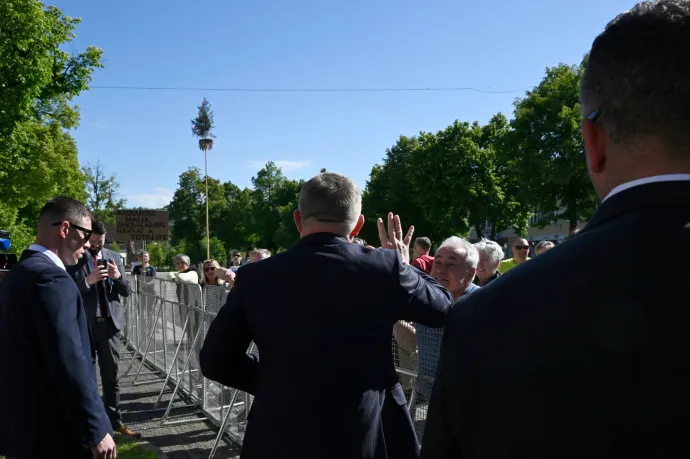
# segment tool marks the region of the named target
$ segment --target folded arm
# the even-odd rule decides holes
[[[241,275],[238,270],[235,285],[228,295],[227,301],[209,327],[200,355],[200,366],[203,375],[226,386],[232,387],[252,394],[256,392],[259,375],[259,356],[252,354],[247,355],[247,350],[254,337],[249,327],[242,301]]]
[[[37,303],[30,306],[51,379],[56,386],[63,412],[73,417],[73,421],[83,433],[89,446],[96,446],[111,430],[97,387],[94,364],[91,358],[91,350],[82,348],[82,341],[77,318],[79,313],[83,311],[78,301],[77,292],[71,285],[65,285],[65,281],[72,284],[72,280],[66,276],[52,279],[42,278],[36,284]]]

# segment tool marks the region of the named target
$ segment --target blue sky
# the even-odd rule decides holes
[[[101,161],[121,182],[121,194],[131,206],[157,207],[166,204],[176,187],[179,174],[191,166],[203,167],[203,156],[191,134],[190,122],[205,95],[215,110],[215,147],[209,157],[209,175],[242,186],[251,186],[251,178],[267,160],[277,161],[289,178],[310,178],[323,167],[352,177],[363,189],[372,167],[399,136],[439,130],[457,119],[484,122],[499,110],[511,118],[513,100],[540,82],[547,66],[578,63],[594,38],[615,15],[633,6],[635,0],[488,0],[476,3],[462,0],[392,1],[273,0],[269,1],[203,0],[197,2],[152,0],[138,1],[46,0],[69,15],[83,18],[72,51],[93,45],[103,48],[105,68],[96,72],[92,86],[236,88],[395,88],[466,87],[511,93],[443,92],[284,93],[264,92],[90,90],[76,100],[81,109],[81,127],[75,131],[81,163]]]

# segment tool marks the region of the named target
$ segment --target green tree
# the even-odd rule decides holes
[[[222,265],[226,264],[227,258],[227,253],[224,245],[222,241],[218,238],[214,236],[211,239],[209,244],[211,253],[210,259],[213,259],[217,261]],[[203,247],[207,246],[206,245],[205,237],[203,241]]]
[[[90,46],[82,53],[70,54],[62,50],[75,38],[74,31],[80,20],[64,16],[56,7],[44,7],[38,0],[3,0],[0,4],[0,86],[2,93],[0,100],[0,212],[0,227],[11,230],[15,248],[24,248],[33,238],[38,211],[47,199],[58,194],[66,194],[82,200],[85,196],[83,177],[79,169],[76,144],[70,135],[63,130],[76,127],[78,123],[78,108],[70,104],[73,98],[87,88],[93,71],[100,66],[101,50]]]
[[[584,147],[580,129],[581,114],[578,89],[584,67],[561,64],[552,68],[547,68],[545,76],[538,86],[516,101],[514,118],[511,123],[510,149],[504,153],[510,157],[513,171],[521,185],[530,205],[539,215],[541,226],[564,218],[569,223],[569,234],[573,234],[579,222],[587,220],[595,209],[596,196],[589,180],[584,155]]]
[[[115,219],[116,211],[124,208],[126,204],[126,200],[122,199],[118,199],[117,194],[120,185],[114,175],[108,176],[103,165],[98,160],[95,165],[87,163],[82,169],[85,180],[87,195],[86,204],[93,214],[95,218],[110,223],[115,223]]]
[[[428,178],[419,176],[418,172],[414,170],[413,159],[421,147],[419,138],[401,136],[393,147],[386,150],[386,157],[381,165],[377,164],[373,167],[363,195],[363,211],[366,221],[361,233],[362,237],[372,244],[377,246],[378,234],[376,222],[379,217],[385,218],[388,212],[394,212],[400,215],[404,226],[414,225],[416,236],[427,236],[433,241],[445,236],[425,216],[425,207],[434,205],[435,198],[430,202],[420,204],[415,196],[420,182],[425,182]],[[435,170],[434,177],[439,175]]]
[[[69,104],[73,98],[88,88],[92,72],[101,65],[102,50],[89,46],[84,52],[71,54],[63,49],[76,37],[74,32],[81,19],[64,16],[58,8],[51,6],[45,7],[39,0],[3,0],[0,4],[0,86],[2,93],[0,100],[0,138],[8,136],[17,123],[30,120],[55,121],[65,128],[72,128],[78,123],[78,110]]]
[[[205,222],[206,207],[205,188],[205,178],[198,168],[191,168],[180,175],[177,189],[168,207],[170,220],[172,244],[177,245],[184,242],[187,254],[196,262],[206,258]],[[227,206],[225,195],[225,187],[216,179],[208,178],[209,192],[209,204],[210,220],[214,222],[222,221],[222,216]],[[216,236],[214,230],[210,237]]]
[[[253,189],[252,195],[253,199],[252,212],[254,220],[254,231],[260,238],[257,244],[272,251],[278,248],[273,238],[280,226],[281,217],[277,208],[291,203],[291,197],[286,189],[287,180],[278,166],[273,162],[269,161],[252,179]]]

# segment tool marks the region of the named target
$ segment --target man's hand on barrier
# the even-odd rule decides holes
[[[227,268],[221,268],[216,268],[215,273],[217,277],[227,282],[230,286],[234,286],[235,277],[236,273],[231,270]]]
[[[387,232],[381,217],[377,221],[378,232],[382,248],[393,249],[398,250],[401,254],[403,263],[409,263],[410,259],[409,248],[414,231],[414,226],[410,226],[405,236],[403,238],[402,227],[399,216],[389,212],[387,220],[388,225]]]
[[[107,279],[109,275],[109,270],[103,269],[100,265],[95,268],[97,268],[88,275],[87,280],[90,287],[100,281]]]
[[[116,459],[116,446],[110,434],[106,434],[105,438],[101,441],[98,445],[91,447],[92,457],[96,459]]]

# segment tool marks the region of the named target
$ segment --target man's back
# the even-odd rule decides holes
[[[0,452],[11,456],[43,457],[56,446],[63,455],[73,451],[79,452],[96,443],[106,434],[109,428],[97,389],[93,364],[93,354],[85,316],[77,287],[67,273],[41,253],[26,251],[22,256],[22,260],[0,285],[0,367],[4,373],[0,380]],[[92,391],[79,393],[74,389],[84,383],[86,378],[90,378]],[[73,336],[55,336],[66,329],[75,330]],[[62,340],[80,343],[75,347],[61,346]],[[65,355],[60,353],[80,347],[81,353]],[[49,315],[58,309],[59,317]],[[92,435],[99,436],[103,435],[94,442]],[[69,361],[69,368],[62,366]],[[58,322],[50,321],[56,317]]]
[[[392,326],[397,320],[404,319],[441,327],[452,296],[430,278],[401,263],[399,255],[393,250],[374,250],[350,243],[332,234],[319,233],[305,237],[288,251],[238,270],[236,283],[225,306],[212,326],[202,352],[202,369],[207,376],[256,395],[243,448],[243,457],[293,456],[298,457],[386,457],[396,441],[407,447],[414,442],[414,434],[394,368],[391,347]],[[256,343],[261,355],[261,364],[239,360],[251,338]],[[299,427],[306,435],[292,435],[290,425]],[[222,331],[216,322],[229,324]],[[281,442],[290,439],[291,447],[284,446]],[[383,431],[388,439],[384,446]]]
[[[605,201],[585,229],[570,241],[509,272],[470,297],[457,303],[451,312],[423,442],[422,458],[454,457],[461,452],[463,457],[558,457],[609,456],[634,457],[687,456],[689,360],[688,293],[689,265],[677,255],[690,253],[690,181],[647,184],[623,191]],[[650,243],[662,224],[666,246]]]

